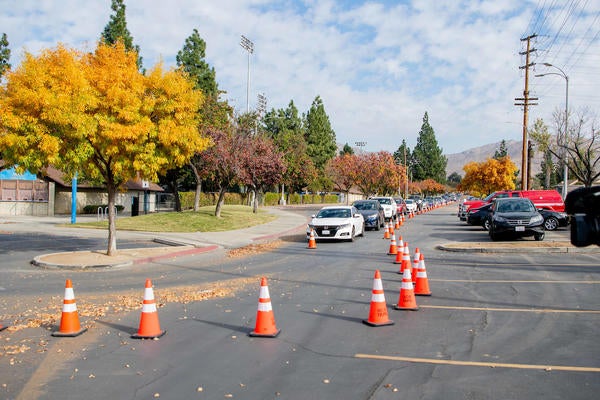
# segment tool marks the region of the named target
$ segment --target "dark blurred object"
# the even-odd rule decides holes
[[[576,246],[581,247],[588,246],[594,244],[600,246],[600,186],[576,189],[569,193],[565,201],[565,210],[571,217],[571,243]]]

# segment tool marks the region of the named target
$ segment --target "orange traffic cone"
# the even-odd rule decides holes
[[[277,329],[270,299],[268,286],[267,284],[267,280],[264,276],[261,280],[258,307],[255,327],[254,331],[250,332],[248,336],[257,337],[277,337],[282,330]]]
[[[399,229],[400,227],[400,216],[397,216],[396,219],[395,225],[395,229]]]
[[[405,219],[404,220],[404,215],[401,215],[400,218],[400,228],[403,224]]]
[[[410,267],[404,270],[398,303],[398,304],[393,307],[398,310],[411,310],[415,311],[419,309],[416,303],[415,295],[411,277]]]
[[[316,241],[314,234],[314,229],[311,229],[307,248],[309,249],[313,249],[317,248]]]
[[[420,260],[417,274],[416,283],[414,289],[415,295],[420,296],[431,296],[431,292],[429,287],[428,282],[423,254],[420,254]]]
[[[412,275],[412,279],[413,285],[416,283],[416,279],[418,267],[419,267],[420,259],[420,253],[419,248],[415,248],[415,253],[412,266],[412,272],[411,270]]]
[[[50,335],[57,337],[76,337],[88,330],[85,328],[81,328],[76,305],[72,283],[70,279],[66,280],[62,314],[60,324],[59,331],[54,332]]]
[[[391,255],[396,255],[397,253],[397,246],[395,236],[396,235],[392,234],[388,253],[386,254]]]
[[[138,332],[130,337],[136,339],[150,339],[162,337],[166,332],[166,330],[161,330],[158,317],[157,309],[153,292],[152,284],[150,279],[146,279],[140,322]]]
[[[404,245],[404,243],[401,235],[399,235],[397,242],[397,248],[399,253],[403,253]]]
[[[369,316],[367,320],[363,320],[363,323],[372,326],[379,326],[392,325],[395,323],[388,318],[387,305],[385,299],[381,278],[379,270],[376,270],[375,273],[373,285]]]
[[[404,248],[402,258],[400,263],[401,265],[398,274],[403,274],[405,269],[410,269],[410,254],[408,246],[408,242],[404,242]]]
[[[394,235],[395,234],[394,229],[394,224],[392,219],[390,219],[390,221],[388,225],[388,229],[389,231],[390,237]]]
[[[384,230],[384,234],[383,239],[390,239],[390,237],[389,224],[387,223],[386,222]]]

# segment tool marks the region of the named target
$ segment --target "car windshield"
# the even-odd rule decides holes
[[[527,201],[520,201],[516,202],[512,201],[504,201],[499,204],[497,211],[502,213],[519,212],[531,212],[535,210],[535,209],[531,203]]]
[[[381,204],[390,205],[391,203],[389,199],[385,198],[380,198],[382,199],[377,199]]]
[[[359,210],[376,210],[377,208],[375,203],[369,202],[364,202],[360,203],[355,203],[354,206]]]
[[[407,199],[406,202],[408,204],[412,204],[414,201],[411,199]]]
[[[319,212],[316,216],[316,218],[350,218],[351,216],[351,211],[348,209],[324,209],[319,211]]]

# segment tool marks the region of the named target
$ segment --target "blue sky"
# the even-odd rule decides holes
[[[207,44],[207,62],[215,67],[219,87],[227,92],[225,96],[238,111],[246,111],[247,54],[239,43],[242,34],[255,43],[250,66],[250,107],[255,108],[259,92],[267,97],[267,108],[285,108],[292,99],[301,112],[306,112],[317,95],[322,98],[338,141],[344,143],[366,142],[366,151],[395,151],[404,139],[413,148],[426,110],[440,146],[448,154],[503,140],[522,140],[522,109],[513,105],[515,97],[523,97],[524,74],[518,67],[524,64],[522,36],[538,33],[533,45],[538,50],[531,59],[538,64],[531,74],[530,96],[539,97],[539,105],[530,108],[530,125],[537,118],[543,118],[552,130],[552,112],[564,108],[565,80],[559,76],[532,77],[536,74],[557,71],[539,64],[549,62],[563,69],[569,77],[569,106],[575,110],[588,106],[597,116],[600,109],[600,3],[596,0],[549,1],[543,0],[440,1],[426,0],[402,1],[264,0],[171,0],[125,0],[128,26],[136,44],[140,46],[144,64],[148,68],[162,59],[167,66],[174,66],[176,54],[195,27]],[[79,49],[93,48],[110,16],[110,0],[2,0],[0,31],[8,35],[13,67],[18,66],[24,50],[37,53],[60,42]]]

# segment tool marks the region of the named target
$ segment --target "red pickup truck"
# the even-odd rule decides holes
[[[564,212],[564,203],[562,198],[556,190],[514,190],[510,191],[506,190],[502,191],[494,192],[482,200],[472,200],[464,202],[459,205],[459,210],[458,215],[461,220],[465,220],[469,209],[473,209],[478,208],[493,201],[495,198],[516,197],[522,197],[529,198],[537,208],[546,209],[559,212]]]

